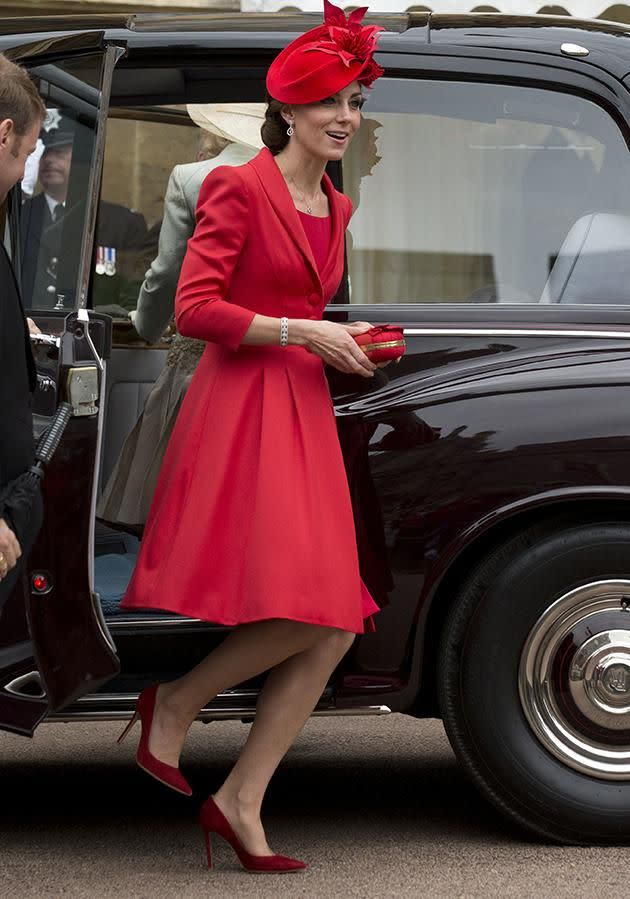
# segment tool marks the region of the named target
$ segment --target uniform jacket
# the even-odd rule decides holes
[[[33,461],[33,436],[32,429],[31,396],[36,386],[36,373],[26,321],[12,267],[4,247],[0,244],[0,287],[2,299],[0,306],[0,404],[2,411],[0,418],[0,489],[8,482],[24,471]]]
[[[156,342],[173,316],[175,295],[178,280],[188,241],[193,233],[195,225],[195,211],[202,183],[211,171],[221,165],[241,165],[250,160],[256,151],[241,144],[233,143],[212,159],[176,166],[170,175],[164,202],[164,215],[160,231],[158,255],[152,262],[140,291],[134,325],[139,334],[147,341]]]
[[[324,306],[335,294],[342,278],[344,261],[344,233],[352,212],[351,200],[336,190],[325,173],[322,184],[329,200],[331,219],[330,251],[320,277],[310,246],[285,181],[271,152],[266,148],[244,166],[216,168],[204,181],[199,198],[196,227],[183,264],[176,300],[176,322],[181,334],[217,343],[236,351],[255,314],[320,319]]]
[[[0,241],[0,409],[0,491],[34,462],[33,425],[31,407],[31,396],[36,386],[36,371],[30,344],[27,325],[11,263],[3,246]],[[15,521],[8,519],[8,523],[16,531],[23,553],[22,560],[0,584],[0,610],[11,592],[27,554],[41,524],[41,496],[35,499],[28,521]],[[8,517],[4,508],[0,508],[0,517]]]
[[[34,308],[53,308],[57,301],[55,270],[61,247],[63,224],[53,222],[44,193],[24,202],[20,214],[22,258],[21,270],[22,292],[26,306]],[[111,247],[121,250],[142,249],[147,233],[146,223],[142,215],[118,204],[101,201],[99,207],[95,241],[97,245]],[[72,215],[72,210],[66,209],[66,216]]]

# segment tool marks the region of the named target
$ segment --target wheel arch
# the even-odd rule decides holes
[[[614,491],[600,490],[578,493],[572,492],[562,496],[534,497],[526,503],[494,512],[468,531],[442,562],[435,576],[425,586],[421,607],[426,612],[419,623],[420,671],[419,690],[414,710],[419,714],[440,716],[437,701],[436,669],[440,639],[446,620],[463,584],[477,565],[498,546],[509,541],[519,533],[533,526],[548,526],[550,530],[565,525],[586,525],[605,522],[630,522],[630,489]]]

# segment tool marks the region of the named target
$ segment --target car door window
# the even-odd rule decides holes
[[[79,277],[84,231],[89,208],[90,178],[94,160],[97,117],[100,98],[99,85],[102,73],[103,56],[95,55],[32,68],[48,111],[35,152],[28,161],[22,188],[18,264],[24,305],[31,310],[71,309],[78,305]]]
[[[348,244],[349,294],[353,303],[447,303],[630,302],[626,289],[629,252],[622,253],[612,262],[621,242],[630,249],[630,154],[618,126],[602,108],[582,97],[520,86],[382,78],[369,95],[364,122],[344,161],[344,188],[355,204]],[[548,281],[560,254],[569,259],[573,244],[594,221],[597,226],[597,259],[603,279],[593,281],[595,250],[589,257],[590,289],[550,296]]]
[[[118,108],[112,111],[108,123],[102,187],[96,228],[92,304],[95,309],[112,315],[115,319],[126,320],[130,311],[136,308],[139,291],[146,271],[157,253],[165,192],[171,170],[177,163],[194,161],[197,153],[198,131],[182,107],[152,107],[150,111],[131,108]]]

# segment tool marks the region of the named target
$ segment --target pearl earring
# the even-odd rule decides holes
[[[290,122],[287,130],[287,134],[290,138],[294,133],[294,131],[293,122]]]

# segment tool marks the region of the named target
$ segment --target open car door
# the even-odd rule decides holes
[[[43,333],[31,337],[39,379],[33,406],[36,439],[47,429],[60,401],[68,401],[74,410],[59,447],[47,469],[43,484],[44,524],[25,566],[25,576],[0,611],[0,728],[29,735],[49,711],[57,711],[84,694],[94,691],[119,672],[119,662],[93,587],[93,532],[95,491],[102,426],[105,370],[111,344],[111,319],[86,310],[112,69],[125,48],[105,44],[103,32],[75,33],[24,43],[24,37],[0,35],[0,51],[29,69],[49,110],[42,136],[52,144],[64,141],[64,166],[54,177],[65,177],[67,190],[62,219],[52,228],[41,223],[45,194],[37,187],[31,199],[16,187],[6,218],[3,236],[20,282],[25,310]]]

